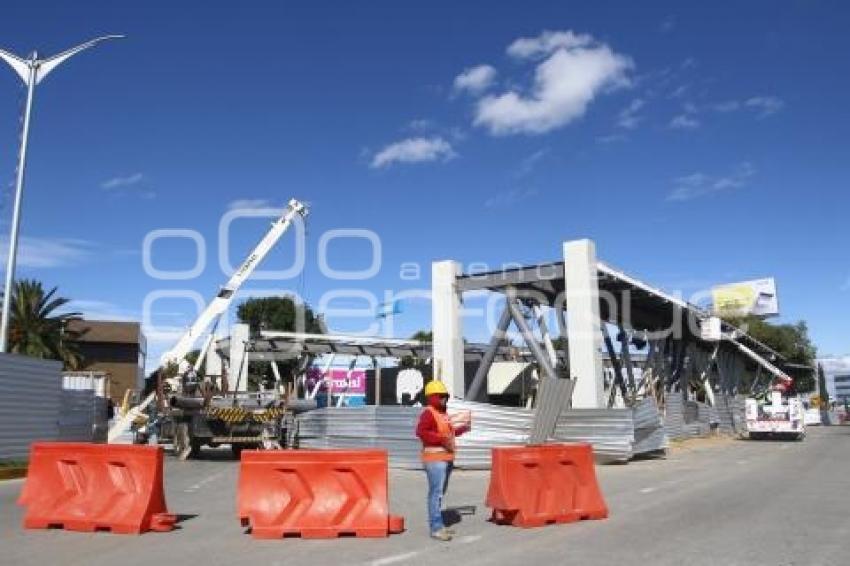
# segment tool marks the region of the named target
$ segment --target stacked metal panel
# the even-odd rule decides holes
[[[718,431],[723,434],[732,435],[741,433],[744,429],[744,398],[719,394],[715,397],[718,426]]]
[[[603,409],[570,409],[562,412],[558,419],[553,440],[569,442],[586,442],[592,444],[597,460],[605,462],[618,461],[627,461],[633,457],[634,431],[633,414],[630,408],[607,408]]]
[[[0,353],[0,460],[23,460],[28,457],[30,443],[37,440],[54,440],[58,437],[57,418],[59,412],[62,363],[57,361],[36,359],[20,355]]]
[[[682,395],[678,393],[669,393],[665,399],[664,426],[668,438],[673,439],[681,439],[685,437],[684,428],[685,424]]]
[[[414,433],[421,408],[393,406],[365,406],[341,408],[325,408],[307,412],[297,416],[299,446],[306,448],[383,448],[388,450],[391,466],[399,468],[420,468],[420,444]],[[474,469],[489,469],[491,462],[491,449],[495,446],[528,444],[535,412],[528,409],[452,400],[449,406],[450,410],[469,410],[472,414],[472,430],[458,439],[457,467]],[[626,461],[632,457],[635,433],[632,409],[570,409],[560,415],[552,440],[570,442],[590,442],[599,461]],[[663,447],[665,440],[657,436],[645,439],[645,445]],[[647,424],[652,422],[652,417],[645,417]],[[649,407],[641,415],[650,414]]]
[[[58,439],[62,441],[93,442],[105,442],[108,429],[107,422],[107,399],[96,395],[96,390],[68,389],[62,389],[59,413],[59,420]]]
[[[634,438],[633,451],[635,455],[648,454],[665,450],[669,445],[662,416],[654,398],[648,397],[637,402],[633,408]]]
[[[323,408],[297,416],[299,446],[307,448],[384,448],[388,450],[391,466],[399,468],[419,468],[421,444],[415,435],[415,427],[422,409],[414,407],[388,406],[366,406],[342,408]],[[459,467],[477,469],[489,469],[491,461],[491,447],[503,445],[518,445],[527,443],[534,413],[528,409],[496,406],[487,404],[453,400],[450,404],[450,410],[468,410],[472,412],[472,430],[458,439],[458,457],[455,464]]]

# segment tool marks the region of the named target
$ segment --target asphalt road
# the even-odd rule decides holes
[[[477,513],[461,517],[457,538],[449,544],[429,540],[425,524],[424,473],[391,472],[391,512],[405,515],[408,531],[385,539],[283,540],[254,541],[237,522],[235,508],[237,465],[222,453],[210,453],[205,460],[183,463],[168,458],[166,473],[167,498],[170,512],[192,516],[181,522],[179,531],[135,536],[47,531],[26,531],[21,528],[22,510],[14,504],[23,483],[19,480],[0,482],[0,564],[30,565],[59,564],[91,566],[193,564],[313,565],[370,564],[381,566],[404,563],[427,564],[554,564],[739,565],[834,565],[850,563],[850,427],[811,428],[805,442],[701,441],[673,450],[667,459],[596,468],[610,511],[610,519],[531,529],[519,529],[491,524],[482,505],[488,477],[486,472],[458,472],[453,476],[448,498],[449,506],[477,505]]]

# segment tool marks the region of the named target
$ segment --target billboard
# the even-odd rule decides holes
[[[712,289],[713,312],[718,315],[735,317],[751,315],[766,317],[779,315],[779,308],[774,277],[761,279],[717,286]]]

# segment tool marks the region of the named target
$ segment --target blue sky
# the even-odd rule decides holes
[[[421,3],[209,3],[182,7],[169,3],[45,2],[35,18],[30,2],[5,2],[0,47],[23,55],[35,48],[48,56],[101,33],[125,33],[129,38],[100,46],[64,64],[39,86],[31,135],[20,272],[57,286],[91,317],[141,319],[144,300],[157,290],[189,290],[208,298],[225,279],[218,260],[218,228],[221,217],[235,201],[282,206],[292,195],[311,203],[304,273],[287,281],[254,281],[248,288],[294,290],[316,305],[328,291],[344,287],[376,294],[430,286],[430,261],[451,258],[467,263],[537,262],[560,259],[562,241],[579,237],[595,238],[601,258],[664,289],[688,294],[718,283],[775,275],[784,320],[806,319],[822,353],[850,353],[846,321],[850,304],[848,160],[848,7],[841,2],[653,3]],[[325,278],[318,268],[318,241],[328,229],[369,229],[381,238],[381,269],[369,281],[341,282]],[[144,274],[141,242],[152,229],[192,229],[206,238],[206,269],[189,281],[157,281]],[[0,219],[8,228],[23,88],[9,70],[0,73]],[[335,269],[364,269],[372,259],[366,240],[337,240],[329,247],[328,261]],[[194,243],[173,238],[152,248],[158,269],[187,269],[195,263]],[[176,330],[192,321],[194,307],[185,300],[162,300],[155,307],[154,324]],[[230,262],[237,263],[264,231],[266,220],[236,221]],[[429,325],[430,308],[413,300],[394,321],[397,337]],[[293,238],[287,237],[265,267],[289,266]],[[423,264],[422,279],[408,282],[398,276],[403,261]],[[336,330],[360,330],[371,321],[337,320]],[[363,301],[342,299],[333,305],[364,308]],[[169,343],[152,339],[152,354]],[[471,324],[471,339],[484,336]]]

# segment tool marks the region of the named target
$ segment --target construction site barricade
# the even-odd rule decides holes
[[[608,517],[608,510],[598,485],[595,471],[592,447],[588,444],[548,444],[528,446],[496,447],[492,449],[492,464],[490,481],[486,498],[486,506],[493,510],[491,521],[496,523],[524,527],[535,527],[557,523],[566,523],[587,519],[602,519]]]
[[[238,487],[238,515],[243,526],[250,527],[253,538],[279,538],[291,536],[306,538],[330,538],[344,536],[369,537],[383,537],[405,530],[403,517],[389,515],[388,507],[388,459],[387,450],[306,450],[242,451]]]
[[[149,531],[171,531],[177,518],[167,512],[163,488],[163,451],[161,447],[145,446],[55,442],[39,442],[31,445],[27,477],[18,504],[26,507],[23,528],[32,529],[60,528],[65,530],[86,532],[103,531],[125,534],[138,534]]]

